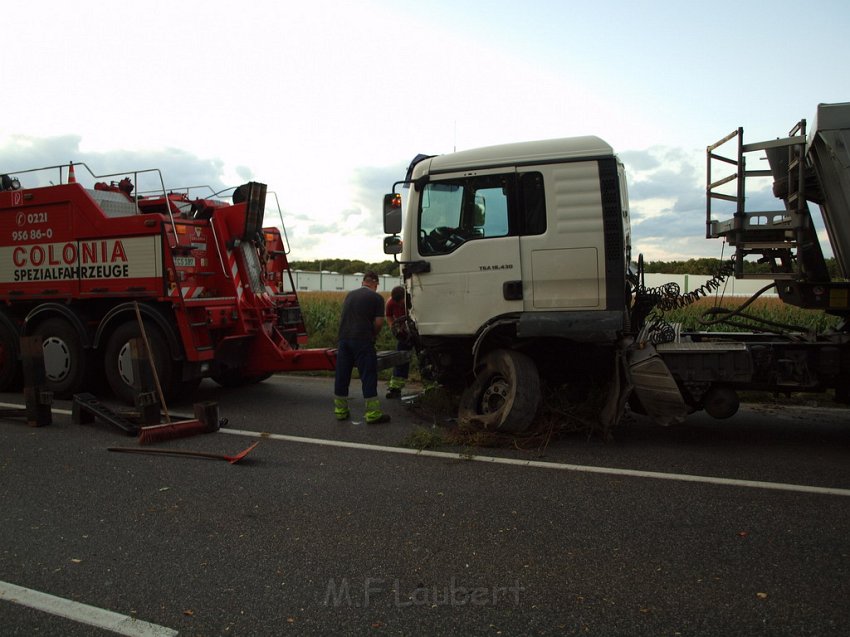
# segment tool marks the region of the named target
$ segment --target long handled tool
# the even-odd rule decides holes
[[[108,451],[115,452],[142,454],[157,454],[187,456],[225,460],[232,464],[234,464],[241,460],[260,443],[258,441],[234,456],[230,456],[206,452],[168,449],[162,448],[112,447],[108,448]]]
[[[192,420],[186,420],[178,422],[172,422],[166,403],[164,394],[156,367],[156,362],[149,342],[138,302],[134,301],[134,308],[141,336],[161,406],[166,420],[164,424],[141,427],[138,433],[139,444],[144,445],[163,440],[178,438],[216,431],[219,427],[217,416],[217,409],[215,419],[210,418],[210,414],[204,411],[199,412],[196,404],[196,418]]]
[[[138,302],[134,300],[134,308],[140,332],[144,345],[158,395],[167,423],[171,423],[170,417],[165,400],[164,393],[162,389],[156,367],[156,362],[153,357],[152,350],[149,343]]]

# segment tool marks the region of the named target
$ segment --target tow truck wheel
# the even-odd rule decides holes
[[[518,433],[527,429],[534,420],[541,401],[540,379],[536,366],[530,357],[513,350],[494,350],[485,357],[483,364],[474,381],[461,396],[458,415],[459,419],[488,430]]]
[[[17,355],[17,346],[19,342],[19,335],[10,327],[0,322],[0,391],[20,390],[21,370]]]
[[[128,404],[133,404],[135,399],[134,376],[130,341],[141,336],[138,324],[135,320],[120,325],[111,335],[107,342],[104,357],[104,368],[111,388],[116,397]],[[145,321],[144,326],[159,383],[166,397],[172,397],[179,389],[175,380],[180,377],[174,373],[178,368],[178,363],[172,360],[166,338],[160,329],[152,323]],[[144,350],[141,355],[146,357]]]
[[[46,383],[47,389],[59,398],[68,398],[81,389],[88,373],[88,354],[76,329],[65,319],[53,317],[47,319],[34,328],[33,334],[42,338]]]

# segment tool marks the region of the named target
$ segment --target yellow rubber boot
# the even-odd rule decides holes
[[[365,401],[366,406],[365,419],[367,424],[376,424],[388,422],[390,421],[390,416],[384,413],[381,408],[380,401],[378,398],[372,398]]]
[[[403,377],[392,376],[388,383],[388,390],[386,394],[386,399],[397,399],[401,398],[401,393],[406,381]]]
[[[348,397],[342,397],[334,396],[334,414],[337,420],[345,420],[349,418],[350,414],[348,401]]]

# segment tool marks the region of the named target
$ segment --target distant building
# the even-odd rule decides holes
[[[362,282],[363,273],[343,274],[327,271],[314,271],[294,270],[292,274],[296,291],[318,291],[341,292],[348,291],[358,288]],[[402,284],[401,277],[386,274],[380,276],[378,292],[390,292],[394,286]]]
[[[644,277],[646,288],[659,287],[668,283],[677,283],[682,294],[692,292],[698,289],[713,277],[706,275],[680,274],[646,273]],[[716,291],[711,291],[709,295],[749,297],[768,284],[769,280],[759,279],[736,279],[730,275]],[[760,296],[767,297],[777,297],[777,292],[773,289]]]

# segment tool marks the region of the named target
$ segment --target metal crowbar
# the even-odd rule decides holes
[[[115,447],[108,448],[108,451],[117,452],[143,454],[160,454],[199,457],[226,460],[232,465],[241,460],[259,444],[259,440],[234,456],[205,452],[158,448]]]

